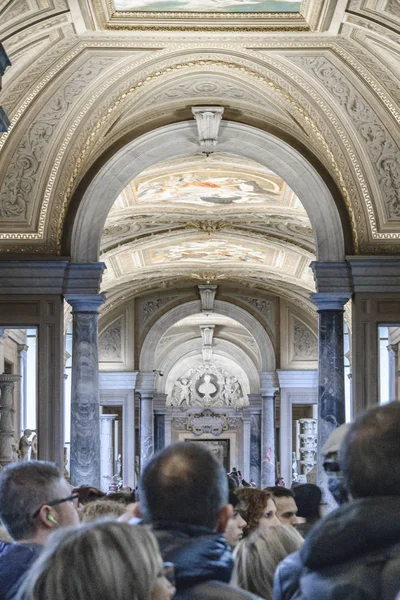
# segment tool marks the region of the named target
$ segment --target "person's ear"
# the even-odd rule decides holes
[[[53,529],[60,526],[56,519],[52,514],[50,510],[50,507],[45,505],[46,506],[42,506],[37,518],[40,522],[41,526],[46,528]]]
[[[136,502],[133,508],[133,516],[137,518],[142,519],[143,517],[140,507],[140,502]]]
[[[233,508],[231,504],[227,504],[220,509],[217,522],[217,527],[216,529],[218,533],[224,533],[227,527],[229,519],[233,518],[234,514]]]

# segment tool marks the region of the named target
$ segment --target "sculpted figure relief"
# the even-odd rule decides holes
[[[237,377],[224,370],[208,364],[204,364],[196,368],[190,369],[187,375],[176,380],[171,393],[167,400],[167,406],[174,406],[179,407],[183,410],[190,406],[202,406],[206,407],[215,406],[232,406],[238,409],[248,405],[248,399],[243,393],[242,387]]]

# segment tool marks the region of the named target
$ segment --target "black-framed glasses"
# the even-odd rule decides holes
[[[171,585],[175,587],[175,564],[170,562],[164,562],[163,565],[163,576],[168,580]]]
[[[50,501],[46,503],[41,504],[37,510],[32,514],[32,518],[36,518],[38,515],[40,511],[43,506],[47,506],[52,507],[58,505],[62,503],[67,502],[73,505],[74,505],[74,501],[77,501],[79,497],[79,493],[74,493],[68,497],[61,499]]]

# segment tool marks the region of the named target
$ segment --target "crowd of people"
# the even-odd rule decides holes
[[[53,464],[35,460],[8,465],[0,475],[0,567],[0,600],[225,600],[400,600],[400,402],[396,402],[368,411],[353,424],[336,429],[324,452],[328,486],[338,503],[336,510],[321,516],[322,491],[311,483],[287,489],[280,477],[275,486],[262,489],[244,485],[237,472],[227,475],[216,459],[200,444],[180,443],[169,446],[154,456],[145,467],[140,478],[137,497],[133,491],[107,495],[90,486],[71,488]]]

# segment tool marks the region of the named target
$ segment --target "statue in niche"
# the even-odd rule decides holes
[[[223,390],[222,389],[222,394],[224,401],[225,405],[229,406],[231,403],[231,399],[233,395],[233,387],[232,382],[233,378],[229,377],[226,377]]]
[[[29,460],[29,450],[31,447],[32,443],[29,439],[33,432],[29,429],[25,429],[22,437],[20,438],[18,447],[19,449],[19,461],[23,462]]]
[[[35,434],[32,439],[31,442],[31,450],[30,459],[33,460],[37,460],[38,454],[38,444],[37,435]]]
[[[183,379],[177,381],[176,384],[180,386],[180,388],[178,396],[178,406],[185,404],[189,405],[190,403],[190,384],[189,379],[185,378],[181,378]]]

